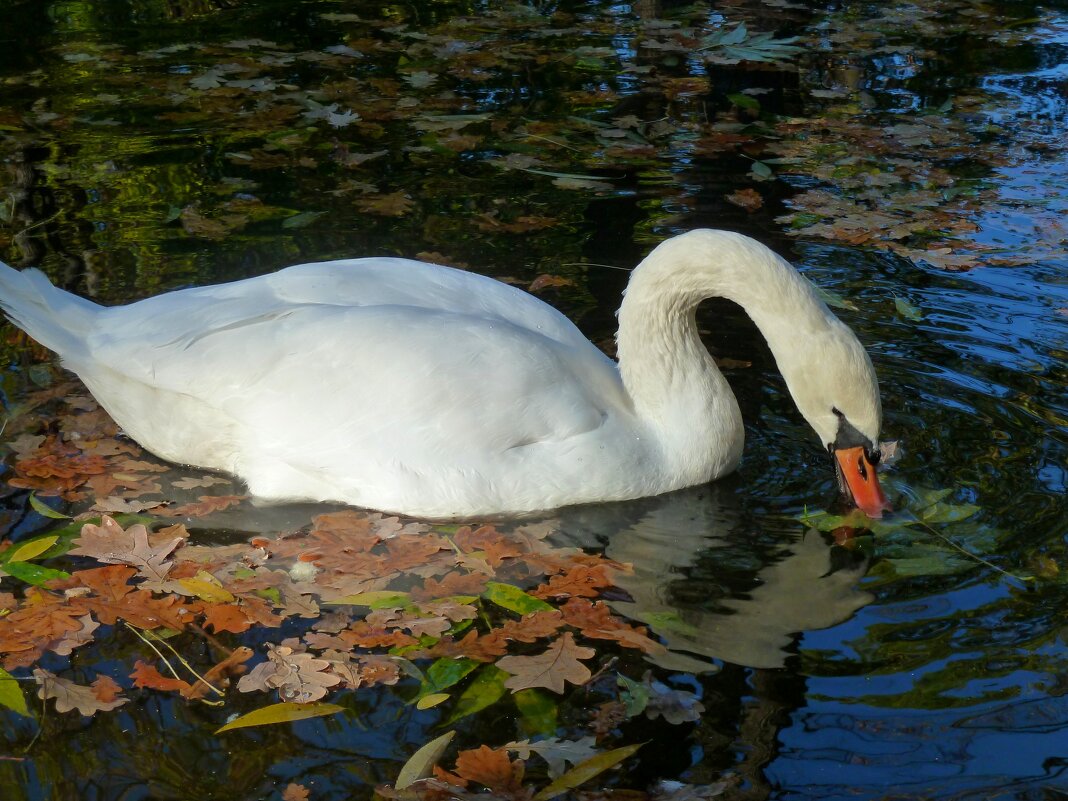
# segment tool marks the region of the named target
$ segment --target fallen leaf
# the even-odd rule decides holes
[[[112,680],[103,676],[99,677],[92,686],[78,685],[69,680],[61,678],[46,670],[38,668],[32,672],[39,686],[38,697],[45,700],[54,698],[57,712],[64,713],[77,709],[83,716],[91,716],[99,711],[109,711],[127,703],[128,699],[118,696],[118,688]]]
[[[554,641],[546,651],[537,656],[506,656],[497,661],[497,667],[511,674],[505,685],[514,692],[519,690],[536,687],[543,687],[559,694],[564,693],[565,681],[577,685],[585,684],[591,677],[591,671],[579,660],[594,657],[595,650],[578,646],[570,632],[565,632],[561,637]]]

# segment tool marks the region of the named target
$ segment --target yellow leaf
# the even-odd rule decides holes
[[[424,745],[413,754],[401,769],[397,777],[394,787],[398,790],[404,789],[419,779],[430,776],[434,765],[436,764],[455,735],[455,731],[450,731]]]
[[[344,707],[335,704],[325,703],[299,704],[282,702],[258,709],[237,718],[216,730],[216,734],[226,731],[240,728],[284,723],[333,714],[344,710]]]
[[[210,603],[229,603],[235,600],[234,596],[224,588],[208,573],[202,571],[194,578],[187,578],[179,579],[178,583],[189,593],[198,597]]]
[[[532,801],[547,801],[567,791],[577,787],[608,769],[618,764],[641,748],[644,743],[639,743],[598,754],[580,763],[560,776],[534,796]]]
[[[431,708],[440,704],[450,698],[450,694],[446,693],[432,693],[422,697],[416,702],[417,709],[422,710]]]
[[[42,554],[54,545],[58,539],[58,535],[50,535],[33,539],[12,548],[6,556],[5,561],[9,563],[14,562],[28,561]]]

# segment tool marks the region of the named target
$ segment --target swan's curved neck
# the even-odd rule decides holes
[[[800,343],[809,332],[824,331],[836,322],[810,285],[775,253],[749,238],[728,232],[700,230],[669,239],[656,248],[633,272],[618,317],[617,351],[622,380],[638,414],[677,442],[709,436],[724,453],[724,459],[737,461],[741,449],[742,433],[740,413],[732,392],[699,337],[694,314],[700,301],[717,295],[741,304],[762,332],[788,382]]]

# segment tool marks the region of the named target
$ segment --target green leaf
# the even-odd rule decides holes
[[[6,671],[0,668],[0,706],[6,707],[23,716],[30,716],[23,693],[18,681]]]
[[[761,107],[760,101],[753,97],[742,93],[728,94],[727,99],[734,105],[740,108],[759,112]]]
[[[482,596],[488,600],[502,607],[523,615],[536,611],[549,610],[554,609],[551,605],[530,595],[514,586],[497,582],[488,582]]]
[[[462,718],[476,713],[492,705],[502,698],[508,692],[503,683],[511,675],[491,664],[483,667],[477,672],[472,681],[459,697],[451,714],[443,721],[443,725],[448,725]]]
[[[39,556],[50,549],[59,539],[57,535],[52,534],[34,538],[13,547],[4,553],[3,564],[29,561]]]
[[[425,672],[423,684],[417,697],[417,702],[430,695],[438,693],[453,686],[479,667],[480,663],[474,660],[466,658],[439,658]]]
[[[905,319],[916,322],[922,320],[923,314],[921,310],[916,306],[903,298],[895,296],[894,301],[898,314]]]
[[[956,505],[937,502],[920,511],[920,518],[927,523],[952,523],[967,519],[980,511],[980,507],[970,504],[962,504]]]
[[[853,311],[858,311],[859,309],[856,305],[837,292],[832,291],[813,284],[814,289],[819,296],[828,306]]]
[[[13,562],[3,565],[3,569],[10,575],[15,578],[32,585],[41,586],[54,579],[70,579],[70,574],[64,571],[45,567],[29,562]]]
[[[645,711],[650,697],[649,686],[641,682],[634,681],[619,673],[617,677],[619,685],[625,690],[620,694],[626,708],[626,714],[628,718],[634,717]]]
[[[39,514],[50,519],[72,519],[71,516],[62,513],[48,506],[36,496],[36,493],[31,493],[28,500],[31,508]]]
[[[573,789],[627,759],[641,748],[643,744],[637,744],[616,749],[599,754],[586,760],[560,776],[533,797],[533,801],[547,801],[569,790]]]
[[[432,693],[418,697],[416,704],[417,709],[422,710],[432,708],[446,701],[451,697],[449,693]]]
[[[557,727],[558,711],[556,700],[547,693],[537,689],[526,689],[517,692],[512,696],[521,716],[520,725],[527,737],[539,734],[554,735]]]
[[[311,718],[335,714],[344,711],[344,707],[329,703],[300,704],[282,702],[252,711],[233,720],[215,731],[215,735],[233,729],[291,722]]]
[[[282,222],[282,227],[288,229],[303,228],[310,224],[326,213],[322,211],[307,211],[285,218]]]
[[[366,592],[337,598],[323,603],[330,605],[350,605],[367,606],[373,609],[394,608],[407,606],[409,602],[409,594],[405,592],[391,591],[385,591]]]
[[[438,762],[455,735],[455,731],[451,731],[427,743],[416,751],[407,761],[398,774],[394,787],[397,791],[403,789],[420,779],[431,775],[434,767]]]

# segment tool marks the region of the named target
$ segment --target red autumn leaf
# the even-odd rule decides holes
[[[191,689],[191,685],[183,680],[162,675],[156,667],[138,659],[133,671],[130,675],[135,687],[153,689],[169,692],[173,691],[184,692]]]

